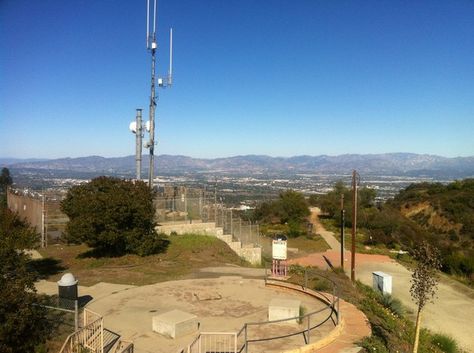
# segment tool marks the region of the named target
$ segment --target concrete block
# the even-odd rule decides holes
[[[239,241],[233,241],[229,243],[228,242],[229,247],[235,252],[238,254],[239,254],[240,250],[242,247],[241,242]]]
[[[231,243],[233,240],[233,239],[232,235],[228,234],[226,235],[222,235],[216,236],[220,239],[227,243]]]
[[[299,316],[300,307],[302,302],[298,300],[288,299],[272,299],[269,304],[268,311],[268,319],[271,321],[276,320],[287,319]],[[290,323],[294,323],[294,324],[298,323],[297,319],[293,319],[295,320],[290,320],[282,322],[284,324]]]
[[[196,315],[195,315],[178,310],[174,310],[152,317],[152,330],[162,335],[171,337],[172,338],[178,338],[183,336],[194,332],[198,330],[198,319]]]
[[[247,261],[254,265],[260,265],[261,263],[261,248],[259,247],[251,247],[253,248],[247,247],[242,247],[239,251],[239,255]]]

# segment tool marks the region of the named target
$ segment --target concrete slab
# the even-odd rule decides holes
[[[268,317],[270,321],[277,320],[287,319],[299,316],[299,313],[301,304],[301,300],[275,298],[270,301],[268,308]],[[298,323],[297,319],[285,321],[282,323]]]
[[[162,335],[167,336],[173,338],[178,338],[197,331],[198,329],[198,320],[197,316],[180,310],[174,310],[152,317],[152,330]]]

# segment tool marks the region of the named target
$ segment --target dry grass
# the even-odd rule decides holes
[[[61,272],[53,271],[46,279],[57,282],[64,272],[72,272],[80,281],[81,285],[89,286],[101,282],[124,284],[143,285],[164,281],[185,278],[203,267],[227,264],[246,265],[224,242],[214,237],[197,235],[178,235],[169,237],[169,245],[164,253],[145,257],[134,255],[127,255],[120,257],[87,257],[87,252],[91,249],[84,245],[55,245],[39,251],[44,258],[51,258],[59,260],[59,265],[64,268]]]

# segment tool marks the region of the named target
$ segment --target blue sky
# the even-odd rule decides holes
[[[156,154],[181,154],[196,157],[219,157],[243,154],[265,154],[277,156],[359,153],[410,152],[457,156],[474,155],[474,1],[335,1],[161,0],[158,6],[158,72],[166,74],[168,62],[168,27],[174,27],[174,86],[170,89],[158,90]],[[128,130],[128,124],[135,118],[135,108],[142,107],[148,115],[150,57],[145,48],[145,1],[93,0],[58,1],[1,0],[0,6],[0,157],[37,157],[48,158],[92,155],[121,156],[134,154],[134,137]]]

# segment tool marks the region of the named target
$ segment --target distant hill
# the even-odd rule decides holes
[[[349,173],[353,168],[364,174],[392,175],[429,176],[460,178],[474,176],[474,157],[467,157],[449,158],[433,155],[405,153],[389,153],[385,154],[348,154],[336,156],[329,156],[325,155],[315,156],[274,157],[262,155],[250,155],[211,159],[195,158],[177,155],[161,155],[156,158],[156,173],[184,173],[188,172],[201,173],[211,172],[216,173],[254,174],[263,173]],[[39,169],[118,174],[133,174],[135,163],[135,157],[131,156],[108,158],[97,156],[55,159],[47,160],[28,160],[24,161],[1,159],[2,164],[19,169]],[[143,160],[143,170],[147,171],[148,161],[148,156],[144,155]]]
[[[18,163],[38,162],[39,161],[45,161],[48,159],[43,159],[35,158],[29,159],[9,158],[4,158],[0,157],[0,167],[7,166]]]

